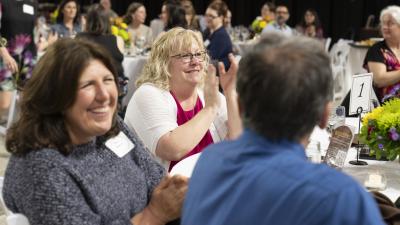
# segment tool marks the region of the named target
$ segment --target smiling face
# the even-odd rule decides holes
[[[67,109],[64,114],[66,127],[73,144],[81,144],[86,143],[95,137],[104,134],[110,130],[112,125],[113,117],[116,111],[117,105],[117,99],[118,93],[115,79],[112,73],[98,60],[91,60],[90,62],[80,77],[77,90],[77,95],[75,101],[72,106]]]
[[[204,71],[204,66],[205,62],[203,58],[204,54],[200,55],[204,50],[200,48],[194,39],[193,39],[191,47],[189,49],[176,52],[175,57],[171,57],[168,69],[171,76],[169,80],[171,87],[176,86],[187,86],[185,85],[195,86],[202,82]],[[198,56],[190,56],[190,54],[196,55],[196,52]]]
[[[145,21],[147,14],[146,15],[146,10],[144,6],[142,6],[138,8],[135,12],[135,13],[132,14],[132,20],[138,23],[143,24]]]
[[[69,2],[64,6],[62,11],[64,16],[64,19],[74,19],[76,17],[77,11],[77,6],[75,1],[71,1]]]

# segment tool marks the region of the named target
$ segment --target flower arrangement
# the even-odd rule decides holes
[[[390,160],[394,160],[400,153],[400,137],[399,133],[400,129],[400,99],[394,98],[386,102],[380,107],[376,108],[371,112],[364,116],[363,121],[363,126],[360,133],[360,139],[370,147],[370,153],[375,154],[377,159],[379,159],[383,156]]]
[[[396,98],[400,98],[400,84],[397,84],[393,86],[390,90],[382,99],[383,103],[384,102],[391,99]]]
[[[60,10],[58,6],[51,14],[50,12],[50,21],[53,25],[54,24],[57,22],[57,17],[59,16],[59,12]]]
[[[124,41],[126,46],[129,46],[131,42],[131,38],[128,32],[128,25],[125,23],[121,17],[117,17],[115,18],[110,18],[111,22],[111,32],[113,35],[120,36]]]
[[[267,24],[271,23],[273,21],[269,18],[263,18],[259,17],[255,19],[251,25],[252,30],[256,33],[261,33],[264,28]]]
[[[3,66],[0,66],[0,83],[7,81],[12,81],[12,88],[21,88],[27,80],[31,77],[33,68],[36,62],[33,56],[32,52],[28,51],[29,50],[24,51],[29,44],[30,44],[32,40],[30,36],[22,34],[17,36],[9,42],[9,46],[7,48],[11,56],[12,56],[16,59],[18,66],[18,71],[13,74],[11,71]]]

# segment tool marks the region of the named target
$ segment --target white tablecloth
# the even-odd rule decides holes
[[[351,176],[356,180],[364,187],[364,183],[368,177],[369,173],[374,173],[378,172],[385,175],[387,181],[387,185],[386,189],[380,192],[384,194],[390,198],[394,202],[400,195],[400,164],[397,160],[393,161],[362,160],[367,162],[369,164],[366,166],[357,166],[349,164],[349,161],[356,159],[356,154],[357,152],[355,148],[351,148],[348,153],[346,159],[345,164],[342,170],[345,173]],[[313,132],[310,138],[312,140],[316,140],[320,141],[321,145],[322,153],[325,154],[329,144],[329,134],[324,129],[320,129],[316,127]],[[346,124],[355,127],[356,129],[355,133],[358,133],[358,118],[346,118]]]
[[[392,161],[362,160],[367,162],[369,164],[365,166],[357,166],[349,164],[349,161],[356,159],[356,154],[357,152],[355,148],[351,148],[348,153],[346,159],[345,165],[342,169],[343,172],[351,176],[363,186],[364,186],[364,183],[368,177],[369,173],[374,173],[378,172],[382,174],[386,177],[387,183],[386,189],[380,192],[384,194],[390,198],[394,203],[399,196],[400,198],[400,164],[398,160]],[[201,154],[202,153],[198,153],[187,158],[175,165],[171,172],[172,175],[177,174],[185,176],[190,177],[192,173],[194,167]],[[326,151],[329,144],[329,134],[323,129],[319,129],[317,126],[309,139],[315,140],[319,140],[321,143],[321,148]],[[346,120],[346,124],[355,125],[355,120]]]
[[[342,171],[352,176],[356,180],[363,186],[366,180],[369,176],[369,173],[378,173],[382,174],[386,177],[387,183],[386,189],[380,192],[386,195],[390,199],[395,202],[398,197],[400,197],[400,174],[399,170],[400,168],[400,164],[398,160],[392,161],[387,161],[367,160],[361,159],[369,164],[365,166],[358,166],[350,164],[349,165],[349,161],[356,159],[356,152],[357,152],[355,148],[351,148],[348,153],[345,164]]]
[[[135,83],[143,68],[143,67],[147,61],[148,56],[133,56],[135,57],[129,56],[125,56],[123,61],[122,63],[124,70],[125,75],[129,78],[128,88],[128,92],[124,99],[122,103],[124,107],[125,106],[129,103],[129,101],[133,94],[136,89]]]

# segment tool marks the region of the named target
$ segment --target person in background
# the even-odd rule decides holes
[[[82,31],[82,28],[80,24],[80,20],[81,18],[79,12],[80,12],[79,8],[79,4],[77,0],[63,0],[60,5],[59,8],[59,14],[57,18],[57,23],[51,27],[54,33],[55,36],[59,38],[74,38],[78,33]]]
[[[129,102],[126,113],[125,121],[129,128],[135,131],[150,151],[169,171],[178,162],[184,158],[200,152],[207,146],[225,139],[233,139],[240,134],[241,128],[236,101],[236,94],[235,85],[237,64],[232,54],[230,55],[231,67],[226,73],[222,63],[219,63],[219,81],[215,74],[215,68],[210,64],[207,69],[208,57],[201,36],[198,32],[178,27],[170,30],[160,36],[153,44],[149,59],[136,83],[138,88]],[[218,90],[218,83],[220,83],[224,92],[223,96]]]
[[[163,3],[162,7],[160,17],[164,24],[164,31],[167,31],[173,28],[178,27],[187,28],[188,24],[186,18],[186,14],[184,9],[181,5],[179,1],[173,0],[167,0]]]
[[[323,34],[323,30],[317,13],[314,9],[307,9],[305,12],[304,16],[301,21],[296,27],[296,31],[301,34],[305,36],[313,38],[322,39],[324,38]]]
[[[132,2],[129,6],[125,15],[124,19],[127,24],[128,24],[128,31],[130,35],[131,39],[132,46],[134,46],[137,41],[144,46],[147,47],[151,46],[151,45],[153,41],[153,35],[152,31],[149,26],[144,25],[144,23],[146,19],[146,10],[145,6],[141,3],[137,2]]]
[[[364,66],[368,71],[373,73],[373,84],[378,98],[381,103],[394,97],[400,97],[400,23],[400,7],[392,5],[385,8],[381,11],[380,16],[381,32],[384,40],[376,43],[369,49],[364,60]]]
[[[225,16],[223,21],[223,25],[225,28],[225,29],[229,30],[227,29],[232,29],[232,25],[231,22],[232,18],[232,14],[230,10],[228,8],[227,12],[226,16]]]
[[[76,38],[83,38],[90,41],[93,41],[98,44],[105,48],[113,59],[117,68],[119,89],[120,89],[119,98],[119,103],[121,103],[123,97],[126,95],[127,89],[128,78],[124,75],[124,71],[122,66],[122,62],[124,58],[123,54],[124,48],[124,41],[120,36],[116,36],[111,34],[111,29],[109,16],[108,12],[104,10],[100,4],[94,4],[89,7],[86,15],[87,21],[85,31],[78,34]]]
[[[100,4],[106,12],[109,18],[114,18],[118,17],[118,14],[113,11],[112,9],[112,5],[110,0],[100,0]]]
[[[5,173],[3,192],[4,202],[12,212],[25,214],[31,225],[104,224],[147,224],[162,225],[179,217],[188,182],[187,178],[180,176],[170,177],[146,150],[135,134],[130,131],[116,113],[118,92],[117,73],[109,53],[100,46],[84,41],[65,38],[52,44],[34,69],[33,75],[26,85],[22,96],[20,117],[7,133],[6,142],[7,150],[12,154]]]
[[[261,15],[255,18],[255,19],[251,24],[251,26],[250,26],[253,32],[257,34],[261,33],[264,27],[275,20],[275,4],[272,2],[265,2],[262,7],[261,10]]]
[[[354,180],[343,173],[324,164],[315,164],[308,161],[305,152],[310,135],[316,125],[322,128],[326,127],[333,93],[333,80],[329,57],[318,41],[303,37],[285,39],[282,33],[274,44],[264,44],[263,40],[241,59],[237,79],[238,102],[241,110],[240,114],[246,131],[237,139],[212,145],[203,151],[193,171],[184,205],[182,221],[182,225],[225,224],[235,225],[250,224],[335,225],[339,224],[358,225],[380,225],[384,224],[376,203],[368,192]],[[271,33],[266,38],[276,35]]]
[[[199,19],[196,14],[193,4],[191,0],[181,0],[181,4],[183,8],[185,11],[185,15],[188,27],[188,29],[190,29],[200,31],[200,28]]]
[[[225,2],[221,1],[214,1],[206,8],[205,16],[207,24],[207,28],[203,35],[205,42],[205,44],[212,60],[221,61],[225,64],[225,68],[229,68],[230,66],[229,54],[233,51],[232,47],[232,43],[229,35],[223,25],[223,21],[227,14],[228,8]]]
[[[3,79],[0,82],[0,123],[2,124],[7,120],[6,116],[12,100],[12,91],[16,89],[11,74],[22,73],[20,66],[18,64],[25,61],[25,59],[30,61],[36,57],[36,47],[34,41],[34,32],[35,22],[37,15],[38,4],[37,1],[27,0],[16,1],[14,0],[0,0],[0,58],[0,72]],[[26,73],[20,76],[21,80],[27,78]],[[23,46],[23,49],[17,49],[17,46]],[[21,56],[21,59],[16,59]]]
[[[291,37],[294,33],[291,27],[289,27],[286,23],[288,20],[290,16],[287,6],[281,5],[280,5],[276,7],[276,14],[275,21],[266,25],[262,31],[263,34],[269,32],[281,32],[286,35]]]

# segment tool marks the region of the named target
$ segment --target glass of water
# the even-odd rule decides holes
[[[319,141],[315,140],[310,140],[310,141],[306,149],[306,155],[309,161],[313,162],[314,163],[321,163],[321,144]]]
[[[335,107],[332,107],[330,110],[330,115],[328,119],[328,131],[331,132],[336,128],[340,126],[345,124],[346,113],[345,112],[345,107],[343,106],[339,106]]]
[[[139,36],[137,37],[136,37],[135,41],[136,51],[137,49],[137,54],[141,54],[143,52],[145,43],[145,37],[143,36]]]

